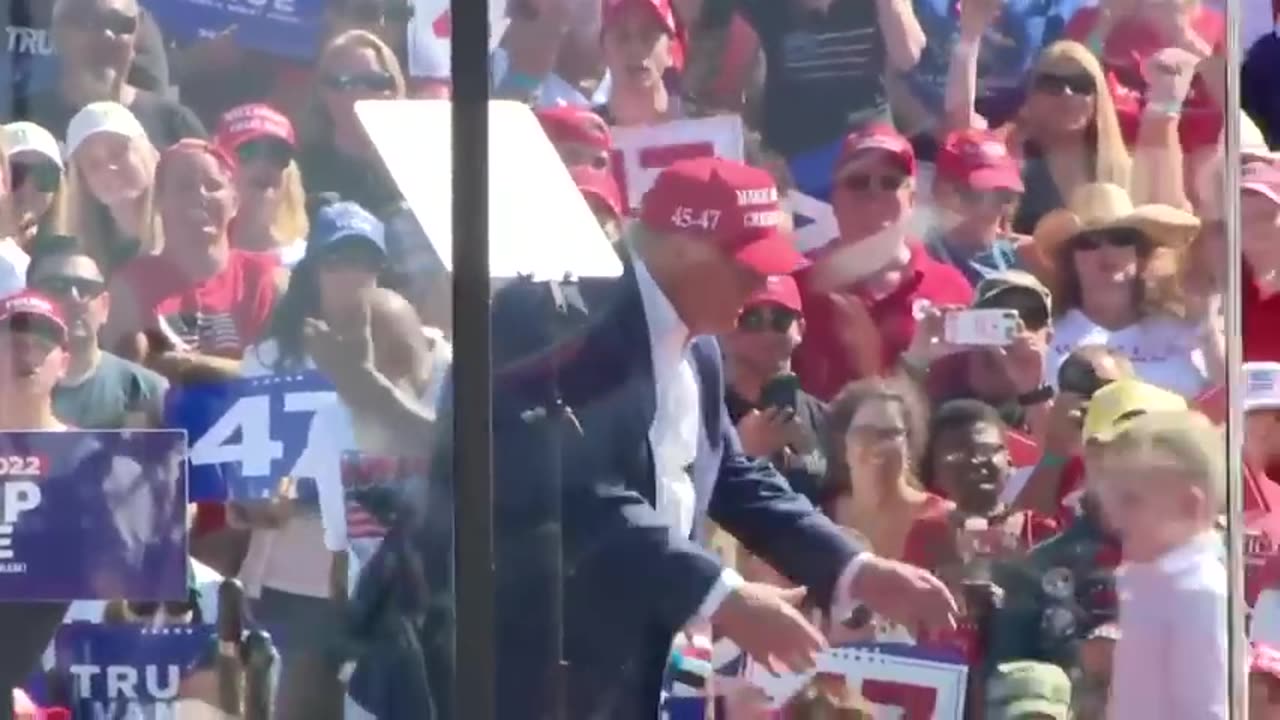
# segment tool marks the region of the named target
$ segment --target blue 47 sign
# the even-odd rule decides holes
[[[257,500],[272,497],[282,478],[289,475],[307,443],[312,418],[317,410],[337,401],[337,395],[326,379],[316,371],[236,379],[226,382],[191,384],[170,389],[166,401],[166,426],[186,429],[190,440],[190,499],[194,501]]]

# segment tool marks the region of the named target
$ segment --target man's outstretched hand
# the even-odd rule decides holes
[[[876,613],[911,630],[922,627],[931,631],[955,630],[958,609],[955,599],[942,581],[927,571],[905,563],[868,555],[854,576],[850,590],[853,598],[867,606]]]
[[[717,631],[731,639],[749,656],[776,674],[789,672],[802,673],[812,668],[816,662],[816,656],[827,647],[825,639],[797,608],[807,592],[804,588],[783,589],[764,584],[748,582],[731,592],[710,619]]]

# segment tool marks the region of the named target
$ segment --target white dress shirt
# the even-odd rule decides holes
[[[689,352],[691,333],[640,259],[635,258],[633,263],[648,328],[656,391],[655,417],[649,435],[655,466],[655,508],[677,535],[690,539],[695,524],[697,501],[691,471],[703,429],[698,381]],[[709,619],[732,591],[746,581],[732,568],[725,568],[700,606],[694,619]],[[857,605],[848,592],[857,569],[868,556],[863,553],[855,557],[842,572],[837,584],[832,610],[841,618]]]

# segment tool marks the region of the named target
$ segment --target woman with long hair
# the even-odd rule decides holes
[[[311,124],[302,126],[302,147],[298,159],[307,193],[333,192],[362,206],[384,221],[400,202],[401,196],[355,113],[354,106],[357,101],[375,99],[403,99],[406,95],[406,84],[403,72],[392,50],[374,34],[361,30],[353,30],[338,35],[323,50],[318,61],[313,107],[307,116]]]
[[[1000,128],[1012,154],[1021,159],[1024,193],[1012,217],[1012,231],[1028,236],[1044,213],[1062,206],[1078,186],[1095,181],[1129,187],[1132,161],[1123,137],[1106,76],[1094,55],[1082,44],[1072,41],[1058,41],[1044,48],[1028,76],[1026,96],[1015,121]],[[981,37],[959,45],[952,60],[947,97],[949,123],[960,128],[982,123],[974,111],[977,83],[977,61]]]
[[[223,115],[215,133],[215,142],[236,159],[236,186],[240,202],[232,230],[232,241],[235,246],[248,251],[269,253],[276,257],[284,268],[291,268],[301,260],[305,251],[308,226],[307,211],[300,170],[295,160],[296,140],[293,124],[282,113],[265,104],[248,104],[234,108]]]
[[[1144,205],[1135,208],[1123,188],[1101,183],[1081,186],[1066,207],[1050,213],[1037,226],[1033,243],[1048,269],[1046,280],[1053,292],[1055,317],[1052,338],[1046,357],[1046,375],[1052,382],[1063,359],[1081,345],[1100,344],[1111,348],[1131,361],[1140,379],[1190,398],[1198,396],[1223,370],[1216,324],[1188,322],[1182,287],[1181,264],[1187,249],[1200,230],[1200,221],[1194,215],[1167,205]]]
[[[104,101],[88,104],[72,118],[67,131],[66,154],[70,165],[67,175],[67,231],[80,238],[108,275],[135,257],[153,255],[164,246],[155,206],[155,177],[160,155],[148,138],[143,126],[129,110],[118,103]]]

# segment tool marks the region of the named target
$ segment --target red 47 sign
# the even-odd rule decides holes
[[[739,161],[743,161],[743,125],[739,116],[717,116],[706,118],[680,120],[649,126],[612,128],[614,146],[613,163],[622,194],[632,212],[636,211],[643,196],[663,169],[680,160],[712,156]]]

